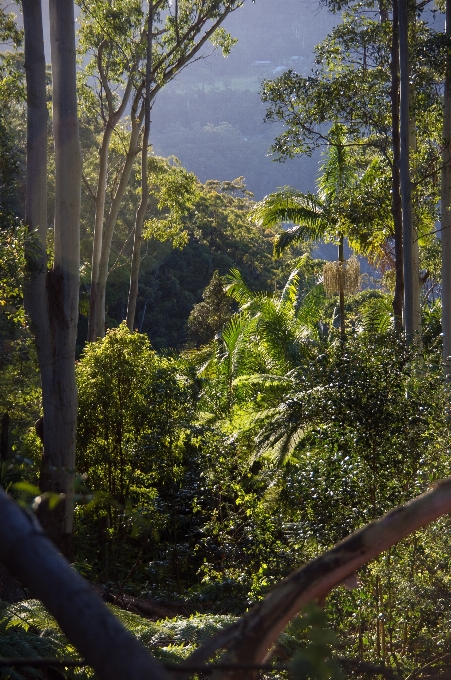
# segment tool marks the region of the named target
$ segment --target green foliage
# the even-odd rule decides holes
[[[293,244],[321,239],[336,242],[343,236],[347,237],[350,245],[355,251],[370,256],[373,260],[382,258],[381,248],[390,234],[387,223],[390,218],[391,205],[389,201],[390,187],[386,180],[380,158],[355,152],[345,126],[335,122],[328,132],[327,145],[317,181],[317,195],[305,194],[288,187],[267,196],[253,207],[250,217],[262,226],[273,227],[281,223],[292,223],[296,225],[279,233],[274,243],[274,255],[278,257]]]
[[[209,181],[204,185],[196,184],[193,195],[180,195],[180,205],[189,211],[176,219],[178,233],[189,241],[182,250],[173,247],[168,239],[163,243],[152,238],[143,242],[143,257],[139,287],[138,308],[139,330],[148,334],[153,346],[157,349],[170,347],[179,348],[187,341],[187,320],[194,305],[202,300],[203,292],[216,269],[221,277],[237,266],[254,288],[280,289],[292,258],[288,255],[278,263],[271,258],[274,231],[250,224],[248,218],[251,199],[241,177],[227,182]],[[128,263],[126,250],[119,254],[111,273],[107,294],[109,325],[115,325],[123,319],[129,283],[124,264]],[[158,219],[172,219],[164,208],[162,216],[153,203],[148,213]],[[123,215],[124,226],[133,224],[133,215]],[[160,238],[171,237],[170,233],[160,230]],[[175,176],[180,173],[176,164],[171,171]],[[159,197],[159,189],[155,184],[155,200]],[[189,183],[192,176],[188,173]]]
[[[390,73],[391,21],[379,21],[356,5],[344,14],[343,20],[316,49],[316,70],[307,78],[288,69],[281,77],[263,84],[262,99],[268,104],[267,121],[283,121],[285,129],[277,138],[272,148],[278,159],[283,160],[302,154],[311,154],[316,148],[333,145],[337,121],[346,126],[348,155],[359,179],[346,191],[340,214],[346,216],[347,233],[354,247],[380,261],[380,255],[376,258],[378,247],[393,235],[393,221],[391,213],[391,178],[393,163],[391,119],[391,77]],[[443,72],[441,34],[435,34],[425,22],[417,20],[410,36],[410,50],[416,137],[416,149],[411,158],[414,213],[419,234],[422,238],[433,231],[437,217],[438,187],[441,160],[438,152],[441,136],[441,104],[437,95]],[[429,48],[428,61],[424,57]]]
[[[183,439],[183,425],[189,421],[192,387],[184,375],[182,363],[173,359],[160,357],[153,352],[145,335],[130,333],[124,323],[116,329],[109,332],[104,340],[87,345],[77,368],[79,392],[79,470],[89,475],[88,482],[96,490],[106,492],[122,505],[128,499],[149,510],[153,507],[153,485],[158,466],[168,464],[171,457],[177,458]]]
[[[233,313],[232,308],[232,301],[226,294],[224,290],[224,283],[216,269],[210,282],[203,292],[203,302],[196,304],[193,308],[187,322],[189,337],[192,342],[196,345],[202,345],[208,343],[217,333],[221,334],[225,324],[231,317]]]
[[[79,655],[75,648],[67,642],[55,621],[48,613],[39,601],[29,600],[15,604],[7,604],[0,601],[0,657],[37,659],[41,658],[78,659]],[[36,678],[45,678],[49,672],[63,673],[63,677],[78,678],[82,679],[92,676],[89,672],[76,668],[72,670],[50,667],[46,671],[31,667],[0,668],[0,678],[19,680],[24,680],[31,677]]]
[[[331,658],[331,648],[338,645],[338,639],[334,632],[327,627],[326,623],[327,619],[324,611],[312,603],[306,610],[304,615],[297,621],[293,622],[289,627],[289,631],[296,634],[303,633],[307,638],[308,642],[304,649],[296,651],[290,665],[294,678],[300,680],[307,678],[321,680],[325,679],[340,680],[344,677],[342,669],[337,661]]]
[[[162,241],[170,241],[174,247],[181,248],[187,244],[188,234],[184,227],[182,218],[187,215],[195,202],[198,192],[197,186],[198,182],[194,174],[189,172],[183,168],[176,157],[165,159],[154,156],[150,156],[148,164],[151,181],[151,197],[155,199],[157,209],[161,214],[148,219],[145,225],[144,238],[152,238]]]

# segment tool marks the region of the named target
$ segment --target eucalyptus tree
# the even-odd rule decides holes
[[[35,337],[41,376],[44,415],[43,428],[44,455],[42,460],[40,490],[64,494],[64,501],[52,512],[47,511],[42,517],[45,528],[61,550],[70,554],[73,516],[73,479],[75,464],[75,444],[77,405],[77,393],[75,381],[75,346],[78,317],[81,176],[81,158],[78,129],[76,79],[75,29],[73,0],[50,0],[50,26],[52,73],[52,113],[55,165],[54,263],[47,260],[47,107],[46,76],[41,5],[38,0],[23,0],[25,44],[25,65],[27,89],[27,151],[25,220],[30,233],[26,254],[28,274],[25,296],[26,307],[31,319],[31,327]]]
[[[242,5],[245,0],[154,0],[146,9],[140,0],[121,0],[109,5],[100,0],[90,2],[80,1],[80,49],[89,60],[84,71],[85,115],[101,121],[102,132],[97,177],[85,179],[85,184],[95,204],[95,221],[94,225],[88,339],[93,340],[105,334],[105,294],[112,238],[123,198],[135,160],[143,143],[141,138],[146,107],[150,107],[158,92],[188,64],[194,60],[208,41],[228,54],[235,40],[220,26],[227,16]],[[123,164],[118,172],[109,170],[108,156],[112,135],[127,111],[130,106],[130,119],[123,142],[125,147]],[[139,231],[146,201],[144,195],[141,209],[136,221],[137,232],[136,245],[140,242]],[[151,42],[151,67],[146,80],[147,47]],[[148,37],[149,10],[152,16],[152,35]],[[108,184],[112,193],[108,201]]]

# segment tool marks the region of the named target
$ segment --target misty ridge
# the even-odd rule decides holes
[[[203,182],[209,179],[228,180],[244,175],[247,187],[259,199],[281,186],[288,185],[307,191],[314,190],[319,156],[300,158],[283,163],[275,162],[268,154],[274,138],[281,130],[281,125],[264,123],[266,107],[260,100],[260,88],[263,80],[277,78],[288,68],[307,76],[313,67],[313,49],[340,20],[340,16],[331,14],[317,2],[294,0],[258,0],[248,3],[227,17],[223,25],[238,41],[227,58],[209,48],[204,50],[203,58],[190,65],[158,95],[152,110],[151,140],[155,153],[165,156],[174,155]]]

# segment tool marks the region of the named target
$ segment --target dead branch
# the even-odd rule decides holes
[[[0,559],[6,567],[36,598],[40,599],[59,624],[62,630],[102,680],[164,680],[167,676],[163,667],[154,659],[134,636],[128,632],[93,591],[89,585],[68,563],[57,551],[45,534],[34,516],[24,511],[11,500],[0,487]]]
[[[155,620],[180,616],[188,616],[188,610],[184,605],[177,603],[158,602],[150,599],[139,598],[124,594],[116,594],[106,590],[100,586],[91,583],[91,588],[100,596],[103,601],[130,612],[135,613],[143,617]]]
[[[210,639],[187,659],[187,663],[193,664],[207,661],[218,649],[227,649],[228,653],[221,661],[232,663],[260,664],[284,628],[308,602],[322,599],[334,588],[350,576],[359,568],[410,534],[441,516],[451,512],[451,478],[439,483],[430,491],[416,498],[405,505],[393,510],[381,519],[373,522],[345,539],[332,549],[291,574],[277,585],[265,598],[239,620]],[[215,677],[236,680],[243,678],[243,671],[216,673]]]

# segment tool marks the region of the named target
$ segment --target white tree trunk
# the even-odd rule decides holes
[[[30,315],[40,362],[49,350],[49,332],[46,284],[47,259],[46,254],[47,219],[47,126],[48,116],[46,100],[46,70],[42,24],[41,2],[34,0],[23,0],[23,11],[25,42],[25,68],[27,88],[27,149],[25,222],[31,236],[26,243],[27,274],[24,294],[26,311]]]
[[[139,151],[139,138],[143,115],[143,107],[137,115],[137,109],[141,92],[135,98],[132,110],[132,128],[130,136],[129,146],[118,187],[114,196],[106,222],[103,237],[102,250],[99,263],[98,280],[94,291],[91,287],[91,301],[95,296],[95,309],[92,315],[92,331],[89,338],[93,340],[104,337],[105,333],[106,293],[106,285],[108,277],[110,252],[113,235],[122,200],[126,190],[135,159]]]
[[[442,257],[442,320],[443,342],[443,358],[445,369],[445,376],[448,382],[451,378],[451,60],[448,56],[447,62],[444,89],[444,111],[442,165],[441,190],[441,235]],[[448,44],[451,40],[451,0],[446,0],[446,24],[445,28]]]
[[[93,257],[93,273],[91,279],[90,308],[88,340],[92,341],[105,336],[105,298],[112,239],[123,197],[129,181],[133,163],[140,149],[138,144],[143,122],[143,107],[138,114],[138,108],[143,89],[142,83],[135,92],[131,115],[132,128],[130,135],[129,147],[117,190],[103,228],[102,234],[98,231],[95,237],[96,244],[96,253]],[[160,57],[160,61],[153,66],[156,73],[159,69],[160,76],[151,89],[148,101],[152,102],[163,85],[173,79],[178,72],[194,58],[211,37],[227,16],[239,6],[231,2],[228,6],[222,9],[220,15],[209,24],[203,35],[194,46],[185,53],[186,44],[190,45],[205,26],[206,22],[201,19],[194,29],[189,31],[179,37],[179,43],[171,48],[167,54]],[[182,55],[170,66],[165,66],[165,60],[170,60],[177,52]],[[95,228],[100,230],[100,211],[99,218]]]
[[[41,490],[64,494],[64,500],[51,512],[47,506],[42,508],[42,520],[46,530],[59,549],[67,554],[71,553],[77,400],[75,380],[75,346],[78,317],[80,190],[81,180],[81,158],[79,145],[75,72],[75,41],[73,0],[50,0],[53,104],[53,123],[55,150],[55,185],[54,260],[53,267],[47,272],[45,253],[46,207],[46,162],[43,148],[44,122],[47,114],[45,102],[45,63],[43,55],[42,26],[39,3],[26,0],[23,5],[26,42],[27,93],[29,109],[27,153],[27,219],[30,229],[37,229],[37,255],[29,257],[30,283],[27,287],[26,299],[36,340],[41,375],[44,415],[44,450],[40,482]]]
[[[100,332],[96,322],[98,317],[98,306],[102,304],[99,298],[99,286],[100,268],[103,244],[103,236],[108,170],[108,160],[111,137],[129,102],[135,69],[133,69],[124,92],[120,106],[115,111],[113,105],[113,97],[107,80],[104,74],[102,65],[103,49],[99,49],[98,60],[99,71],[104,89],[107,95],[108,109],[108,114],[99,155],[99,169],[96,196],[96,209],[94,229],[91,278],[90,309],[88,329],[88,341],[93,342],[99,337],[103,337],[104,331]]]
[[[142,230],[149,199],[148,176],[147,162],[148,160],[148,151],[150,128],[150,106],[152,70],[152,42],[153,20],[153,1],[149,0],[149,10],[147,26],[147,39],[146,70],[144,127],[141,156],[141,200],[136,215],[134,229],[134,237],[127,311],[127,325],[130,331],[133,331],[138,290],[138,281],[140,265],[140,254],[142,235]]]

